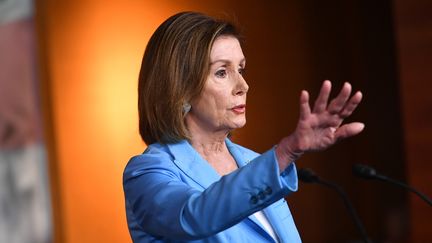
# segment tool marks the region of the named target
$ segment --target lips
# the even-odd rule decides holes
[[[246,109],[246,105],[244,104],[240,104],[242,105],[238,105],[230,109],[236,113],[240,114],[245,113]]]

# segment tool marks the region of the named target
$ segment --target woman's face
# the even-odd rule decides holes
[[[246,94],[249,88],[242,75],[245,67],[245,59],[239,42],[235,37],[229,36],[220,36],[215,40],[211,50],[210,59],[210,71],[207,78],[201,95],[195,100],[191,102],[192,108],[186,117],[186,122],[190,131],[192,126],[206,132],[228,132],[236,128],[244,127],[246,120],[245,114],[246,110]]]

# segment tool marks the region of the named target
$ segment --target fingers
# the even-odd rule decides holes
[[[302,91],[300,97],[300,118],[301,120],[305,120],[310,114],[311,112],[309,104],[309,95],[307,91],[303,90]]]
[[[363,130],[365,126],[363,123],[358,122],[354,122],[352,123],[346,124],[340,127],[336,130],[335,135],[336,140],[338,140],[346,138],[357,135],[358,134]]]
[[[339,114],[342,119],[344,119],[351,115],[352,113],[357,107],[361,101],[363,96],[361,92],[359,91],[357,91],[351,98],[347,103],[343,109]]]
[[[322,85],[320,93],[315,102],[313,112],[318,113],[322,112],[326,110],[332,115],[338,114],[340,118],[344,119],[352,114],[352,113],[358,106],[362,99],[362,93],[358,91],[350,98],[352,88],[351,83],[345,82],[342,88],[337,97],[332,100],[327,107],[327,104],[331,89],[331,82],[327,80]]]
[[[351,86],[348,82],[345,82],[340,92],[337,97],[332,100],[329,105],[327,109],[330,114],[336,114],[340,112],[344,108],[346,103],[350,96],[352,87]]]
[[[320,92],[315,102],[313,110],[314,113],[319,113],[324,111],[327,107],[328,99],[330,94],[331,88],[331,82],[327,80],[325,80],[322,85]]]

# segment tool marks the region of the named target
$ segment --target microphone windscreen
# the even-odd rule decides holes
[[[319,179],[317,175],[311,170],[309,169],[302,168],[297,171],[297,172],[299,180],[304,181],[302,182],[310,183],[317,182]]]
[[[376,172],[373,168],[366,165],[360,164],[354,164],[352,170],[354,175],[368,179],[372,179],[376,178],[377,173]]]

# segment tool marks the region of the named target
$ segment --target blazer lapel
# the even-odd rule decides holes
[[[220,179],[220,175],[212,168],[208,162],[204,160],[194,148],[185,140],[175,144],[168,144],[167,146],[174,158],[174,162],[179,169],[181,170],[189,177],[198,184],[204,189],[208,188],[212,184]]]
[[[225,140],[227,147],[231,154],[234,158],[239,168],[244,166],[248,164],[251,160],[255,158],[258,155],[255,155],[244,153],[237,148],[238,145],[237,145],[232,142],[227,138]]]
[[[244,153],[238,149],[237,145],[232,142],[228,139],[226,139],[226,143],[229,150],[231,154],[234,158],[237,163],[238,167],[242,167],[246,165],[257,156],[259,155],[255,154],[249,153]],[[255,226],[258,226],[258,231],[259,230],[260,230],[262,234],[266,234],[267,238],[273,240],[273,239],[261,223],[254,215],[251,215],[247,217],[250,220],[256,225],[252,226],[257,229]],[[270,206],[263,210],[265,214],[272,226],[274,225],[270,220],[265,211],[266,211],[267,208],[272,207]],[[278,237],[281,239],[278,231],[273,227]]]
[[[285,242],[287,241],[283,239],[288,239],[287,230],[281,223],[280,216],[278,215],[276,207],[282,203],[286,203],[286,202],[283,198],[282,200],[281,198],[282,202],[277,202],[272,204],[263,210],[263,211],[278,237],[280,242]]]

